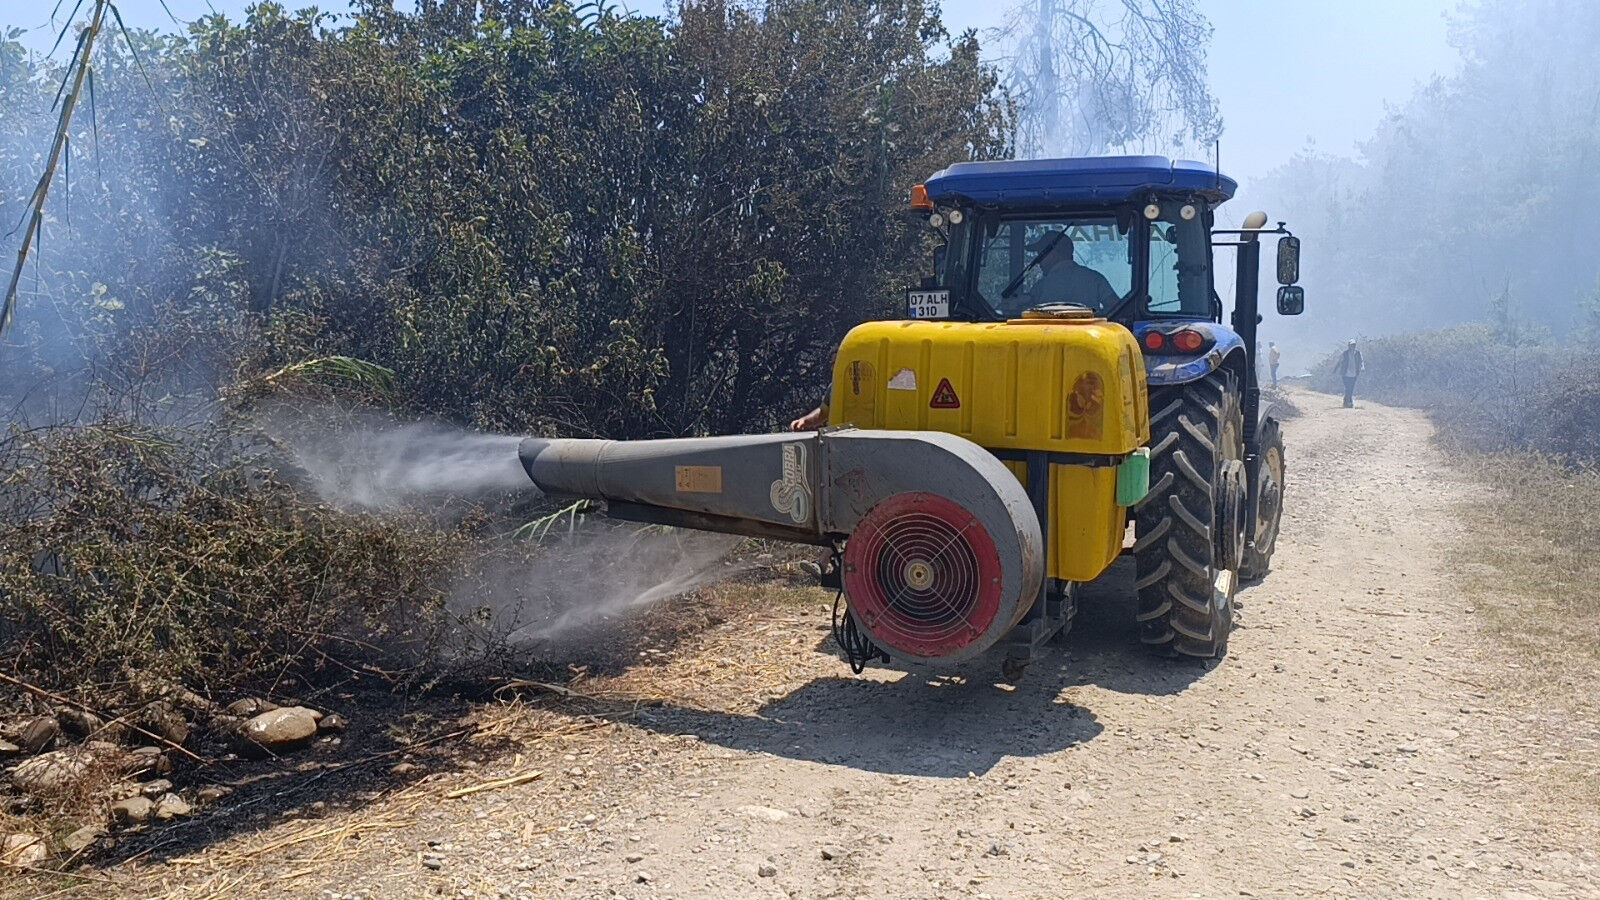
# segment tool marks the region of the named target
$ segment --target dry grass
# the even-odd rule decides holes
[[[1464,510],[1473,526],[1472,537],[1458,549],[1458,562],[1469,575],[1469,587],[1486,600],[1482,610],[1493,632],[1516,657],[1528,663],[1520,670],[1525,687],[1571,702],[1595,704],[1594,688],[1600,681],[1600,469],[1571,467],[1529,453],[1471,457],[1468,470],[1490,489]]]
[[[1470,529],[1451,560],[1504,661],[1497,678],[1530,734],[1529,748],[1539,747],[1539,760],[1529,759],[1550,773],[1543,779],[1553,799],[1577,811],[1600,809],[1600,753],[1596,752],[1600,714],[1600,469],[1573,467],[1548,458],[1524,453],[1461,457],[1468,472],[1489,489],[1464,505],[1463,516]]]
[[[837,665],[827,657],[808,650],[825,638],[832,594],[814,587],[798,587],[769,575],[720,584],[659,605],[627,630],[628,663],[609,665],[595,675],[579,666],[561,683],[510,679],[497,694],[498,701],[475,706],[449,734],[413,744],[378,763],[386,767],[395,756],[427,763],[434,771],[415,782],[387,790],[331,818],[289,819],[276,826],[226,840],[159,863],[136,860],[96,873],[116,885],[54,882],[72,896],[218,897],[261,892],[264,866],[270,865],[272,891],[292,894],[304,878],[370,863],[371,843],[362,836],[405,835],[441,803],[462,802],[488,791],[516,792],[525,838],[557,829],[569,814],[566,796],[537,775],[562,768],[562,755],[604,745],[630,752],[616,741],[622,724],[641,709],[663,706],[751,714],[764,702]],[[491,752],[483,768],[456,764],[473,746]],[[35,891],[48,882],[33,880]]]

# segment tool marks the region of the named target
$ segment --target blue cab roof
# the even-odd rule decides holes
[[[1115,203],[1139,198],[1150,193],[1182,192],[1201,195],[1215,204],[1233,197],[1238,184],[1206,163],[1155,156],[1121,156],[956,163],[934,174],[924,183],[930,199],[939,204],[963,200],[982,205],[1046,205],[1080,203]]]

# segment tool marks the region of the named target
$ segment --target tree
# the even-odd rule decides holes
[[[26,350],[0,359],[0,387],[60,382],[69,370],[121,385],[114,403],[214,394],[238,376],[335,353],[381,363],[397,373],[399,394],[414,411],[497,429],[625,438],[764,429],[814,401],[827,382],[835,341],[852,324],[884,314],[927,258],[929,237],[899,217],[913,184],[952,161],[1009,154],[1012,111],[972,35],[953,39],[921,0],[769,0],[763,3],[689,2],[671,19],[622,15],[609,6],[544,0],[449,0],[405,12],[375,1],[346,21],[261,2],[239,22],[208,16],[183,36],[134,35],[142,68],[125,48],[105,48],[96,63],[97,129],[72,135],[70,214],[53,199],[37,278],[23,294]],[[6,122],[44,79],[11,54],[1,53]],[[6,197],[22,192],[11,175],[32,171],[33,146],[0,143]],[[61,353],[92,322],[93,340]]]
[[[1008,85],[1019,102],[1018,147],[1022,156],[1091,155],[1147,143],[1208,146],[1222,130],[1218,107],[1206,84],[1206,50],[1212,27],[1189,0],[1021,0],[999,33],[1008,50]]]
[[[1488,0],[1463,6],[1454,23],[1453,40],[1463,56],[1460,72],[1425,85],[1392,109],[1352,160],[1305,156],[1289,161],[1266,185],[1283,215],[1308,243],[1306,282],[1330,303],[1314,304],[1294,326],[1312,334],[1333,327],[1375,335],[1432,328],[1483,318],[1486,303],[1509,282],[1522,300],[1518,313],[1532,323],[1563,332],[1571,327],[1572,309],[1567,299],[1592,287],[1592,235],[1600,230],[1600,162],[1594,138],[1600,119],[1600,7],[1566,0]]]

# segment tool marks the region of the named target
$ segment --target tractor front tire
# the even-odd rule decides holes
[[[1151,463],[1149,492],[1136,511],[1135,562],[1139,628],[1142,642],[1159,654],[1214,659],[1226,655],[1245,528],[1243,520],[1243,420],[1240,393],[1233,373],[1222,368],[1198,382],[1150,389]]]
[[[1240,572],[1241,579],[1247,581],[1259,580],[1267,574],[1281,526],[1285,480],[1284,446],[1278,421],[1268,418],[1263,424],[1259,437],[1260,456],[1257,475],[1258,503],[1251,544],[1246,552]]]

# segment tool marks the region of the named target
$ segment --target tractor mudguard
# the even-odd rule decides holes
[[[1151,387],[1190,383],[1203,379],[1220,367],[1231,353],[1245,353],[1244,343],[1238,334],[1230,328],[1213,322],[1168,319],[1138,322],[1131,329],[1142,346],[1147,332],[1154,330],[1169,331],[1178,327],[1198,332],[1207,338],[1207,347],[1198,353],[1189,355],[1173,354],[1145,354],[1145,362],[1148,382]]]

